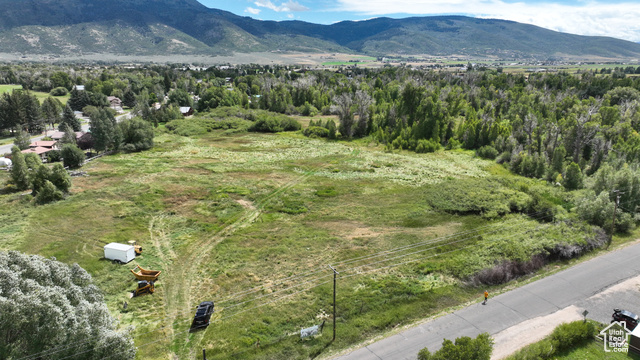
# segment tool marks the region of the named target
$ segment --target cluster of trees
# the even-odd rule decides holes
[[[44,165],[35,153],[29,153],[25,155],[21,153],[18,147],[14,146],[12,149],[12,165],[11,169],[10,184],[18,190],[23,190],[32,189],[32,193],[35,203],[40,204],[44,204],[63,199],[64,194],[68,193],[71,187],[71,179],[68,173],[60,163],[56,163],[51,167]]]
[[[154,133],[152,124],[147,121],[137,118],[127,119],[118,123],[115,118],[112,112],[104,108],[98,108],[90,114],[90,129],[93,141],[93,148],[98,151],[122,151],[132,152],[146,150],[153,147],[153,143]]]
[[[376,70],[355,68],[338,71],[312,71],[279,66],[246,66],[192,70],[181,66],[147,66],[131,69],[117,67],[99,68],[84,67],[55,69],[24,65],[16,69],[0,68],[0,81],[17,81],[27,88],[35,88],[36,84],[47,84],[52,89],[61,87],[71,91],[70,108],[104,108],[107,95],[119,96],[149,123],[156,125],[180,118],[178,106],[194,106],[200,113],[227,106],[264,110],[286,114],[336,114],[340,122],[315,123],[304,132],[309,136],[349,139],[368,136],[386,146],[388,150],[400,149],[421,152],[460,148],[475,150],[479,156],[494,159],[521,175],[560,184],[569,190],[587,188],[599,194],[591,185],[591,178],[607,163],[615,173],[626,165],[634,173],[640,157],[640,77],[626,76],[637,71],[631,67],[614,69],[610,76],[607,71],[589,71],[577,74],[559,73],[511,74],[485,68],[456,73],[415,70],[403,67]],[[18,118],[23,130],[38,129],[32,109],[36,101],[26,92],[16,92],[0,100],[0,128],[6,121],[12,127]],[[97,150],[119,150],[127,137],[107,113],[93,111],[92,122]],[[273,117],[253,124],[251,128],[257,131],[276,131],[292,127]],[[146,148],[149,141],[136,141],[128,150]],[[166,104],[158,110],[150,109],[149,105],[167,98]],[[74,91],[73,84],[85,84],[85,91]],[[23,104],[21,112],[12,110],[15,103]],[[2,116],[12,112],[19,116]],[[52,113],[46,119],[56,120]],[[607,209],[613,200],[611,193]]]
[[[116,321],[109,313],[100,289],[93,284],[91,276],[77,264],[70,266],[52,259],[12,251],[0,253],[0,291],[0,332],[2,339],[0,343],[0,358],[5,359],[30,358],[45,359],[60,359],[64,358],[93,359],[105,358],[125,360],[135,358],[135,349],[133,340],[129,332],[116,332]]]

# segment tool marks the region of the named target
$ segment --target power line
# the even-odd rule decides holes
[[[479,232],[481,229],[496,225],[501,225],[494,223],[475,229],[438,238],[415,244],[408,245],[370,255],[343,261],[335,264],[346,264],[378,257],[391,255],[398,252],[443,241],[457,236]],[[399,259],[407,256],[416,254],[437,248],[463,242],[481,235],[476,235],[453,242],[431,247],[426,249],[374,262],[374,263],[363,264],[343,271],[348,272],[360,268]],[[248,300],[225,308],[232,308],[289,290],[296,287],[321,279],[329,275],[305,281],[304,282],[276,292],[264,295],[260,297]],[[371,272],[386,268],[398,266],[449,253],[465,249],[473,245],[469,245],[464,247],[445,252],[400,263],[365,271],[364,273]],[[311,289],[326,283],[325,282],[320,284],[310,287],[257,306],[239,312],[223,318],[225,319],[258,307],[262,307],[286,297]],[[91,340],[75,344],[68,344],[64,348],[52,352],[48,351],[37,354],[33,354],[19,359],[20,360],[30,359],[45,354],[50,354],[59,352],[84,343],[90,342]],[[252,292],[263,290],[265,286],[261,286],[256,288],[233,294],[238,296],[225,299],[219,302],[225,302]],[[142,335],[175,326],[175,322],[170,325],[149,331]],[[508,227],[503,227],[491,233],[517,226],[518,223]],[[298,275],[289,278],[293,279],[311,276],[309,275]],[[345,278],[360,275],[358,272],[357,273],[341,277]],[[553,215],[548,214],[538,219],[543,219]],[[307,273],[314,274],[320,272],[320,270]],[[183,314],[187,311],[173,314]],[[545,213],[543,211],[534,214]],[[269,287],[276,286],[271,284]],[[517,233],[511,236],[519,234]]]
[[[415,244],[411,244],[369,255],[336,263],[337,264],[347,264],[355,262],[393,254],[402,251],[439,242],[462,235],[470,234],[499,224],[494,223],[475,229],[438,238]],[[360,267],[369,266],[397,259],[423,252],[436,248],[453,244],[469,240],[481,235],[475,235],[470,237],[464,238],[455,242],[431,247],[426,249],[367,264],[360,265],[351,269],[343,270],[344,273]],[[287,288],[233,305],[224,308],[232,308],[286,291],[299,286],[315,281],[319,280],[330,275],[325,275]],[[69,348],[90,342],[91,340],[74,344],[67,344],[63,349],[49,349],[58,351],[47,352],[49,353],[55,353],[69,349]],[[142,334],[143,335],[153,332],[162,330],[174,326],[175,322],[171,324]],[[512,227],[519,226],[516,224],[511,226],[498,229],[489,233],[494,233],[498,231],[503,231]],[[38,356],[42,354],[34,354],[26,357],[17,360],[27,360]],[[175,313],[172,315],[177,315],[192,312],[189,309],[188,311]],[[264,287],[258,287],[253,290],[248,291],[261,291]],[[233,299],[232,297],[227,299],[219,301],[224,303]],[[295,276],[290,278],[294,279],[308,276]],[[539,218],[541,219],[551,216],[547,215]],[[322,270],[311,272],[312,275]],[[534,214],[543,213],[542,211]]]

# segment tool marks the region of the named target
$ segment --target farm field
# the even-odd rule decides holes
[[[13,91],[15,89],[22,89],[22,85],[0,85],[0,94]],[[31,91],[31,93],[37,97],[41,104],[47,97],[51,96],[50,94],[45,92]],[[54,98],[58,100],[63,104],[66,104],[70,96],[69,93],[68,95],[62,96],[55,96]]]
[[[475,158],[472,151],[444,151],[428,154],[383,151],[383,147],[367,140],[338,142],[305,138],[299,134],[263,134],[216,131],[195,137],[181,137],[160,129],[152,151],[104,157],[83,167],[88,176],[73,178],[72,195],[64,201],[37,207],[27,204],[27,197],[19,193],[0,194],[0,249],[39,254],[84,267],[104,292],[109,308],[124,328],[131,326],[140,359],[200,358],[204,347],[208,359],[261,359],[321,357],[416,320],[478,298],[482,291],[471,280],[475,274],[504,260],[524,261],[559,244],[582,244],[591,234],[590,228],[565,222],[551,223],[546,214],[532,209],[533,197],[544,197],[562,212],[567,203],[565,192],[542,181],[513,176],[494,162]],[[128,265],[116,265],[102,258],[105,243],[137,240],[144,253]],[[129,270],[136,265],[162,271],[154,294],[130,299],[128,294],[137,286]],[[208,329],[189,333],[196,304],[212,299],[217,306]],[[338,271],[337,323],[338,337],[331,343],[333,273],[330,264]],[[300,329],[324,323],[323,335],[300,340]],[[0,173],[0,181],[6,182],[7,172]]]

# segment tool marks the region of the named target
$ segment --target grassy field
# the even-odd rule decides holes
[[[15,89],[22,89],[22,85],[0,85],[0,94],[13,91]],[[31,91],[31,93],[37,97],[41,104],[47,97],[51,96],[49,93],[43,92]],[[66,104],[70,96],[71,95],[66,95],[64,96],[58,96],[54,97],[64,104]]]
[[[15,89],[22,89],[22,86],[20,85],[0,85],[0,94],[13,91]]]
[[[216,131],[192,139],[163,132],[156,137],[156,146],[148,152],[106,156],[82,168],[89,176],[73,178],[72,195],[64,201],[35,208],[27,202],[29,197],[16,193],[0,194],[0,250],[15,249],[81,265],[91,273],[123,329],[132,325],[139,359],[198,358],[205,347],[208,359],[279,359],[323,356],[459,304],[480,299],[482,289],[463,283],[470,276],[505,259],[524,260],[556,242],[583,242],[588,230],[540,221],[516,213],[538,195],[563,207],[565,193],[544,183],[511,175],[495,163],[474,158],[472,153],[457,151],[423,154],[383,152],[382,146],[367,141],[335,142],[305,138],[299,134],[259,134]],[[128,266],[116,265],[102,258],[105,243],[137,240],[144,253]],[[136,285],[129,271],[135,264],[162,271],[155,294],[129,299],[128,294]],[[188,332],[195,306],[202,300],[214,300],[217,309],[207,330]],[[338,339],[331,343],[332,277],[331,264],[338,269]],[[323,335],[300,340],[300,329],[325,322]],[[2,171],[0,181],[5,182],[8,174]]]

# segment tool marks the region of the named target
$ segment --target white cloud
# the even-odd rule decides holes
[[[290,13],[288,15],[287,13],[287,17],[290,19],[293,19],[294,17],[294,15]]]
[[[269,0],[259,0],[254,2],[255,6],[267,8],[277,12],[302,12],[310,9],[296,2],[291,0],[287,3],[283,3],[278,7]]]
[[[640,2],[613,3],[601,1],[578,1],[574,4],[544,3],[527,3],[523,2],[509,3],[499,0],[452,0],[445,2],[441,0],[337,0],[338,4],[337,11],[348,11],[371,16],[381,16],[387,14],[405,13],[414,15],[447,14],[465,14],[485,18],[493,18],[511,20],[535,25],[554,30],[576,34],[610,36],[638,42],[640,38]]]
[[[258,15],[261,11],[260,9],[256,9],[251,7],[247,7],[245,10],[245,12],[255,15]]]

